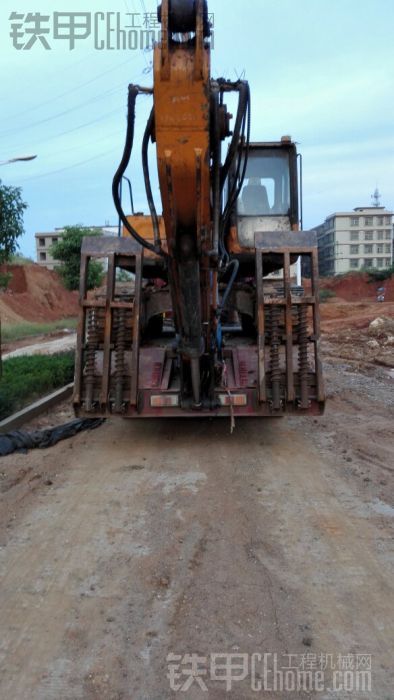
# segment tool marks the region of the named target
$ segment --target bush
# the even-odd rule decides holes
[[[4,291],[7,289],[10,282],[12,278],[12,274],[13,273],[9,272],[4,273],[0,272],[0,291]]]
[[[380,270],[372,269],[367,270],[369,277],[369,282],[374,283],[372,282],[377,282],[384,281],[390,279],[394,274],[394,264],[390,267],[385,269]]]
[[[321,289],[319,293],[319,298],[321,303],[324,303],[330,299],[336,297],[336,293],[332,290],[328,289]]]
[[[47,356],[31,356],[11,358],[3,362],[3,371],[0,380],[0,420],[19,410],[48,393],[73,381],[74,371],[74,352]]]

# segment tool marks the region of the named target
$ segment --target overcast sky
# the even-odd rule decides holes
[[[370,204],[372,191],[379,186],[384,206],[394,208],[393,122],[394,112],[393,0],[247,0],[241,3],[211,0],[208,9],[214,14],[215,40],[212,75],[233,79],[243,75],[250,81],[252,96],[252,140],[275,140],[288,133],[297,141],[304,158],[304,228],[320,223],[330,213]],[[26,234],[20,246],[23,253],[34,257],[34,233],[76,223],[88,225],[117,224],[111,196],[111,182],[123,150],[128,82],[151,85],[151,51],[95,49],[93,36],[77,40],[73,51],[66,39],[53,38],[53,12],[120,12],[122,26],[132,23],[127,13],[135,13],[134,25],[143,24],[145,14],[156,12],[156,0],[87,0],[70,5],[63,0],[54,3],[47,0],[2,0],[0,11],[1,79],[0,160],[27,154],[38,154],[35,162],[1,166],[0,177],[5,184],[20,185],[29,207],[25,217]],[[10,35],[10,13],[39,12],[50,17],[46,39],[52,50],[46,50],[39,39],[29,50],[15,50]],[[131,172],[137,209],[147,211],[141,176],[140,143],[150,104],[148,98],[140,98],[138,105],[136,143]],[[98,44],[107,41],[100,16]],[[31,34],[17,39],[25,45]]]

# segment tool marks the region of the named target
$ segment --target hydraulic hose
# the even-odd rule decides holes
[[[154,240],[155,248],[161,249],[161,245],[159,223],[158,217],[155,205],[151,186],[149,169],[148,152],[149,140],[153,134],[154,124],[154,108],[152,108],[147,124],[142,144],[142,160],[144,180],[147,199],[152,221],[154,233]]]
[[[239,92],[239,100],[236,121],[233,136],[226,160],[221,173],[221,193],[223,190],[225,182],[233,168],[236,161],[235,172],[231,179],[231,189],[228,195],[228,199],[221,218],[221,222],[219,238],[219,247],[222,260],[229,260],[229,256],[226,250],[224,240],[225,231],[233,208],[241,191],[246,173],[249,153],[251,122],[250,90],[248,82],[244,81],[235,85]],[[236,163],[237,155],[238,159]]]
[[[236,279],[239,269],[239,259],[232,259],[228,265],[227,270],[231,267],[234,267],[232,274],[228,283],[220,304],[218,308],[219,315],[224,309]]]
[[[218,321],[216,335],[216,341],[218,350],[221,355],[223,335],[221,319],[222,315],[224,309],[236,279],[239,269],[239,261],[236,259],[232,259],[228,266],[227,271],[230,267],[234,267],[232,274],[226,288],[225,292],[219,305],[217,309],[216,314]]]
[[[239,92],[239,100],[235,125],[232,139],[226,159],[222,169],[221,178],[221,188],[223,189],[226,180],[235,157],[236,157],[237,151],[239,145],[242,127],[250,99],[250,90],[247,82],[243,81],[236,85]]]
[[[120,199],[119,191],[121,180],[128,166],[133,148],[135,125],[135,116],[136,100],[140,91],[138,87],[134,85],[129,85],[128,102],[127,128],[125,145],[123,155],[119,166],[114,177],[112,187],[112,193],[115,207],[120,218],[126,229],[135,240],[143,247],[154,253],[165,257],[164,251],[159,247],[150,243],[143,238],[138,233],[130,223],[124,213]]]

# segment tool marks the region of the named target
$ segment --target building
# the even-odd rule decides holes
[[[333,276],[363,269],[384,269],[390,267],[393,263],[393,212],[389,211],[384,207],[359,207],[350,212],[340,212],[327,217],[324,223],[314,228],[318,237],[319,259],[319,271],[321,275]]]
[[[51,270],[55,270],[61,263],[53,258],[51,252],[51,247],[58,242],[64,232],[64,228],[56,228],[53,232],[41,233],[35,233],[36,249],[36,259],[38,264]],[[118,236],[118,227],[116,226],[112,227],[108,225],[103,226],[92,226],[82,227],[90,230],[94,230],[107,236]]]

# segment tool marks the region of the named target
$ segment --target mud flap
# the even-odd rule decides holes
[[[268,403],[273,413],[282,413],[288,409],[306,413],[324,412],[325,394],[320,345],[320,328],[317,239],[315,232],[303,231],[276,232],[259,232],[255,234],[257,303],[258,349],[258,394],[260,404]],[[301,257],[307,288],[294,288],[291,284],[291,266]],[[265,268],[270,269],[269,262],[273,257],[283,270],[283,286],[277,289],[265,272]]]

